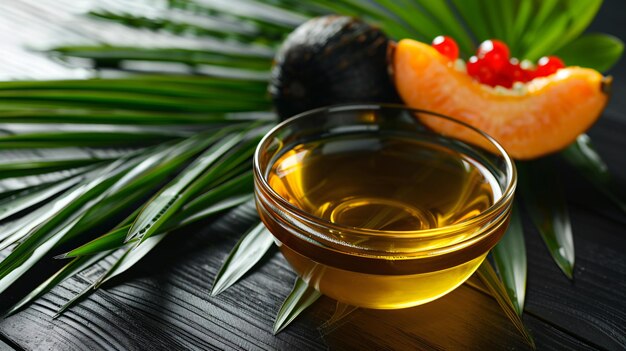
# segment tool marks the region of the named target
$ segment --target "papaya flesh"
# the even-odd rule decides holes
[[[514,159],[533,159],[565,148],[596,121],[606,106],[611,79],[592,69],[577,67],[566,67],[547,77],[537,78],[527,83],[524,89],[511,90],[495,89],[477,82],[466,73],[455,68],[448,58],[442,55],[429,45],[405,38],[397,44],[392,57],[394,80],[397,91],[405,103],[412,108],[427,110],[446,115],[478,128],[498,141]],[[493,150],[480,135],[454,124],[436,119],[421,118],[422,122],[437,131]]]

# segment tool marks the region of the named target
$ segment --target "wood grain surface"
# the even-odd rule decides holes
[[[240,282],[216,297],[210,297],[211,284],[220,265],[241,234],[257,220],[252,204],[247,204],[220,217],[173,234],[131,271],[92,294],[58,318],[52,319],[57,309],[83,288],[92,282],[103,267],[96,267],[64,283],[20,313],[0,321],[0,349],[33,350],[179,350],[230,349],[253,350],[347,350],[358,349],[401,350],[528,350],[528,346],[489,295],[466,284],[443,298],[423,306],[398,311],[381,311],[358,309],[339,320],[327,323],[335,311],[336,302],[324,297],[279,335],[271,335],[274,317],[285,296],[289,293],[295,276],[282,257],[273,250],[264,260],[264,264],[249,274]],[[538,233],[525,216],[526,242],[528,254],[528,288],[524,321],[535,339],[539,350],[626,350],[626,216],[610,203],[564,162],[555,158],[565,188],[574,232],[576,253],[575,280],[570,282],[553,263]],[[84,72],[71,69],[21,49],[31,33],[44,30],[50,35],[82,40],[96,29],[76,33],[65,26],[68,21],[77,28],[91,28],[87,21],[75,15],[81,9],[71,8],[72,1],[20,1],[0,2],[0,42],[9,54],[0,56],[1,79],[24,78],[46,72],[51,76],[81,76]],[[613,71],[616,76],[613,101],[590,135],[622,189],[626,186],[626,71],[623,59]],[[623,2],[613,0],[605,3],[592,29],[612,33],[624,40],[626,33]],[[40,281],[35,275],[27,275],[1,297],[0,308],[5,308]],[[59,268],[62,262],[46,260],[34,268],[43,277]],[[18,156],[2,152],[0,159]],[[8,29],[18,34],[9,39]],[[22,25],[25,31],[14,31]],[[122,1],[109,1],[117,6]]]

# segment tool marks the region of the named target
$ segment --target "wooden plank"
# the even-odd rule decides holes
[[[600,118],[596,124],[589,130],[589,134],[597,150],[603,159],[607,164],[613,176],[619,183],[624,184],[626,181],[626,161],[624,157],[626,149],[626,140],[623,135],[626,125],[626,110],[620,112],[619,116],[612,119],[603,117],[611,115],[607,114]]]
[[[272,256],[262,267],[216,298],[208,297],[211,282],[224,257],[237,238],[253,220],[253,207],[239,209],[194,234],[190,230],[179,234],[191,236],[179,245],[174,242],[166,243],[117,284],[97,292],[55,320],[51,319],[57,308],[97,276],[98,270],[94,269],[76,279],[72,279],[38,301],[35,305],[0,323],[0,332],[26,349],[42,348],[129,350],[150,348],[289,349],[345,349],[355,346],[375,345],[383,348],[409,346],[427,349],[446,349],[464,346],[471,349],[527,348],[492,298],[464,286],[441,300],[412,309],[397,311],[358,310],[347,318],[345,323],[331,333],[321,335],[318,329],[334,312],[334,302],[325,298],[291,326],[276,337],[271,334],[273,317],[290,289],[294,276],[280,255]],[[526,316],[539,345],[554,345],[556,340],[574,349],[578,346],[592,347],[566,333],[532,316]],[[544,296],[532,293],[529,298],[533,314]],[[538,268],[532,263],[531,273]],[[550,264],[542,261],[541,266]]]
[[[571,351],[595,350],[599,349],[595,345],[591,345],[584,342],[569,333],[564,332],[563,330],[532,315],[527,312],[524,316],[524,323],[530,331],[537,343],[537,350],[548,350]]]
[[[323,336],[331,349],[343,350],[356,349],[431,350],[444,350],[463,349],[486,350],[513,349],[526,350],[530,348],[519,335],[492,298],[464,285],[448,295],[431,303],[407,309],[395,310],[376,310],[358,309],[332,328],[325,328],[333,331]]]
[[[45,296],[30,308],[0,322],[0,332],[26,349],[41,348],[60,348],[73,350],[92,349],[120,350],[204,348],[215,349],[294,349],[321,348],[323,344],[315,328],[304,323],[290,332],[274,337],[271,333],[273,317],[283,299],[289,292],[294,275],[278,255],[247,280],[216,298],[209,298],[210,283],[224,257],[237,238],[253,220],[254,208],[248,207],[235,212],[212,225],[180,244],[166,243],[129,275],[129,281],[97,292],[57,319],[51,319],[58,307],[96,278],[98,270],[94,269],[77,279],[72,279]],[[179,235],[193,234],[185,231]]]
[[[529,267],[526,311],[586,342],[609,350],[622,350],[626,345],[626,259],[626,243],[623,239],[624,225],[620,223],[595,215],[576,206],[570,206],[575,242],[576,253],[575,276],[574,281],[569,281],[560,271],[552,261],[537,231],[526,221],[525,226]]]
[[[12,346],[4,342],[4,341],[0,339],[0,350],[13,351],[14,351],[17,349]]]
[[[626,241],[622,239],[626,228],[626,216],[583,178],[562,161],[559,164],[567,198],[573,227],[576,255],[575,278],[572,283],[561,273],[552,261],[536,230],[529,221],[525,222],[529,269],[527,312],[579,339],[601,348],[619,350],[626,347],[626,297]],[[610,119],[603,118],[591,129],[590,133],[602,158],[606,161],[618,187],[622,192],[626,181],[626,159],[624,155],[626,144],[623,133],[626,128],[626,119],[623,113]]]

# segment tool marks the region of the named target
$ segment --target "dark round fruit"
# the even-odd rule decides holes
[[[389,40],[382,31],[359,20],[350,17],[331,15],[313,19],[303,24],[288,36],[276,56],[269,87],[274,104],[281,119],[285,119],[302,112],[318,107],[341,103],[356,102],[400,102],[388,72],[387,55]]]

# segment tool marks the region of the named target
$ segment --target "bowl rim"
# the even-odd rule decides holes
[[[498,219],[498,213],[510,203],[514,195],[517,181],[517,172],[514,161],[501,144],[488,134],[469,124],[439,113],[421,109],[412,108],[406,105],[382,103],[347,103],[320,107],[300,113],[281,122],[265,134],[257,146],[253,158],[253,168],[254,176],[263,188],[264,192],[270,195],[272,199],[292,215],[296,215],[301,220],[323,227],[353,234],[375,235],[379,237],[385,237],[401,239],[414,239],[422,237],[430,239],[441,236],[441,234],[452,235],[488,218]],[[393,109],[426,114],[444,119],[472,130],[483,137],[496,148],[505,161],[506,166],[507,184],[499,199],[488,208],[479,214],[461,222],[442,227],[415,230],[399,231],[386,231],[342,225],[314,215],[297,207],[286,200],[281,196],[269,185],[265,176],[265,171],[261,170],[259,162],[263,146],[279,131],[303,118],[307,118],[312,115],[327,114],[345,111],[364,111],[369,110],[380,111],[385,109]],[[460,140],[452,137],[444,137]]]

